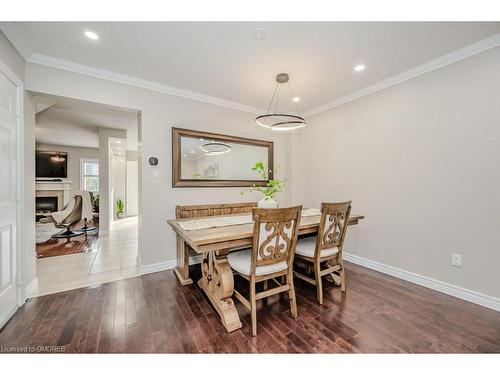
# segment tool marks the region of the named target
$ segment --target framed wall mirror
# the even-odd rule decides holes
[[[178,128],[172,128],[172,158],[173,164],[172,187],[246,187],[254,185],[263,186],[268,182],[259,177],[251,168],[258,162],[264,162],[270,170],[269,178],[272,179],[274,167],[273,142],[198,131]]]

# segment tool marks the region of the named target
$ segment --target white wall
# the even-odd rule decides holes
[[[35,186],[34,177],[35,173],[34,168],[35,154],[34,152],[35,106],[33,98],[29,93],[24,92],[23,134],[24,138],[24,147],[23,151],[24,165],[23,198],[24,202],[23,219],[23,227],[18,229],[24,232],[22,250],[23,271],[21,277],[24,291],[36,280],[36,263],[35,240]],[[0,59],[8,68],[15,75],[23,82],[25,81],[25,63],[22,57],[6,38],[2,32],[0,32]]]
[[[77,191],[81,190],[81,158],[94,159],[99,159],[99,149],[95,148],[79,147],[56,145],[50,144],[36,143],[36,149],[41,150],[56,151],[67,152],[68,156],[67,175],[68,180],[71,180],[70,191],[71,196]]]
[[[111,157],[110,138],[126,138],[126,130],[120,130],[100,127],[99,130],[99,185],[100,192],[99,199],[99,230],[101,235],[107,235],[109,232],[110,226],[113,216],[113,211],[112,180],[113,176],[111,168]]]
[[[139,173],[138,164],[139,156],[138,152],[134,151],[127,151],[126,154],[126,214],[129,216],[137,216],[139,209],[139,185],[138,187]]]
[[[293,171],[294,188],[293,201],[318,207],[321,201],[353,200],[353,213],[366,214],[366,219],[348,231],[345,251],[352,254],[491,296],[500,297],[500,243],[498,238],[500,217],[500,47],[309,118],[306,130],[294,136],[293,147],[294,158]],[[463,255],[463,268],[451,267],[451,254],[455,252]]]
[[[113,155],[112,158],[111,168],[110,172],[112,172],[113,200],[112,198],[113,212],[115,219],[116,217],[116,201],[121,198],[126,205],[126,159],[125,155]]]
[[[171,188],[171,128],[175,126],[179,127],[275,141],[275,163],[281,167],[277,174],[281,178],[286,168],[287,135],[269,133],[266,129],[258,129],[254,122],[255,115],[148,90],[34,64],[28,62],[26,72],[27,76],[26,83],[28,88],[34,91],[96,102],[141,111],[141,142],[140,146],[141,184],[139,208],[143,216],[139,226],[139,237],[142,265],[151,265],[175,260],[175,237],[173,232],[168,226],[165,220],[175,217],[175,205],[182,204],[220,203],[259,200],[259,195],[240,196],[240,188]],[[154,178],[152,168],[147,165],[147,158],[153,155],[159,158],[159,178]],[[289,191],[277,197],[281,204],[287,204],[289,200]]]

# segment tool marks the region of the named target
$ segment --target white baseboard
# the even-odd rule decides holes
[[[348,261],[362,266],[415,284],[458,298],[498,311],[500,311],[500,298],[498,298],[450,284],[411,272],[351,254],[344,253],[343,257],[345,261]]]
[[[36,295],[38,291],[38,277],[35,277],[25,289],[25,295],[27,299]]]
[[[162,271],[174,269],[177,265],[177,261],[175,260],[169,260],[171,261],[167,261],[154,264],[147,265],[143,265],[141,268],[141,274],[143,275]],[[190,257],[189,264],[191,265],[195,264],[199,264],[201,261],[201,255],[198,255]]]
[[[147,265],[142,265],[141,268],[141,274],[144,275],[172,269],[175,268],[177,263],[176,260],[170,260],[172,261],[168,261]]]

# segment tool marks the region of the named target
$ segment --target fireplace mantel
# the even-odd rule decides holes
[[[60,181],[37,180],[35,183],[36,196],[50,196],[51,192],[55,196],[62,196],[62,205],[59,206],[61,210],[62,206],[68,204],[70,199],[70,190],[72,182],[71,180],[64,179]]]

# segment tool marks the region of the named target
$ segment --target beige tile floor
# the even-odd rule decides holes
[[[136,276],[140,274],[140,260],[138,256],[138,241],[137,217],[120,219],[111,225],[110,235],[99,238],[91,252],[37,259],[38,289],[29,297],[45,295],[54,293]]]

